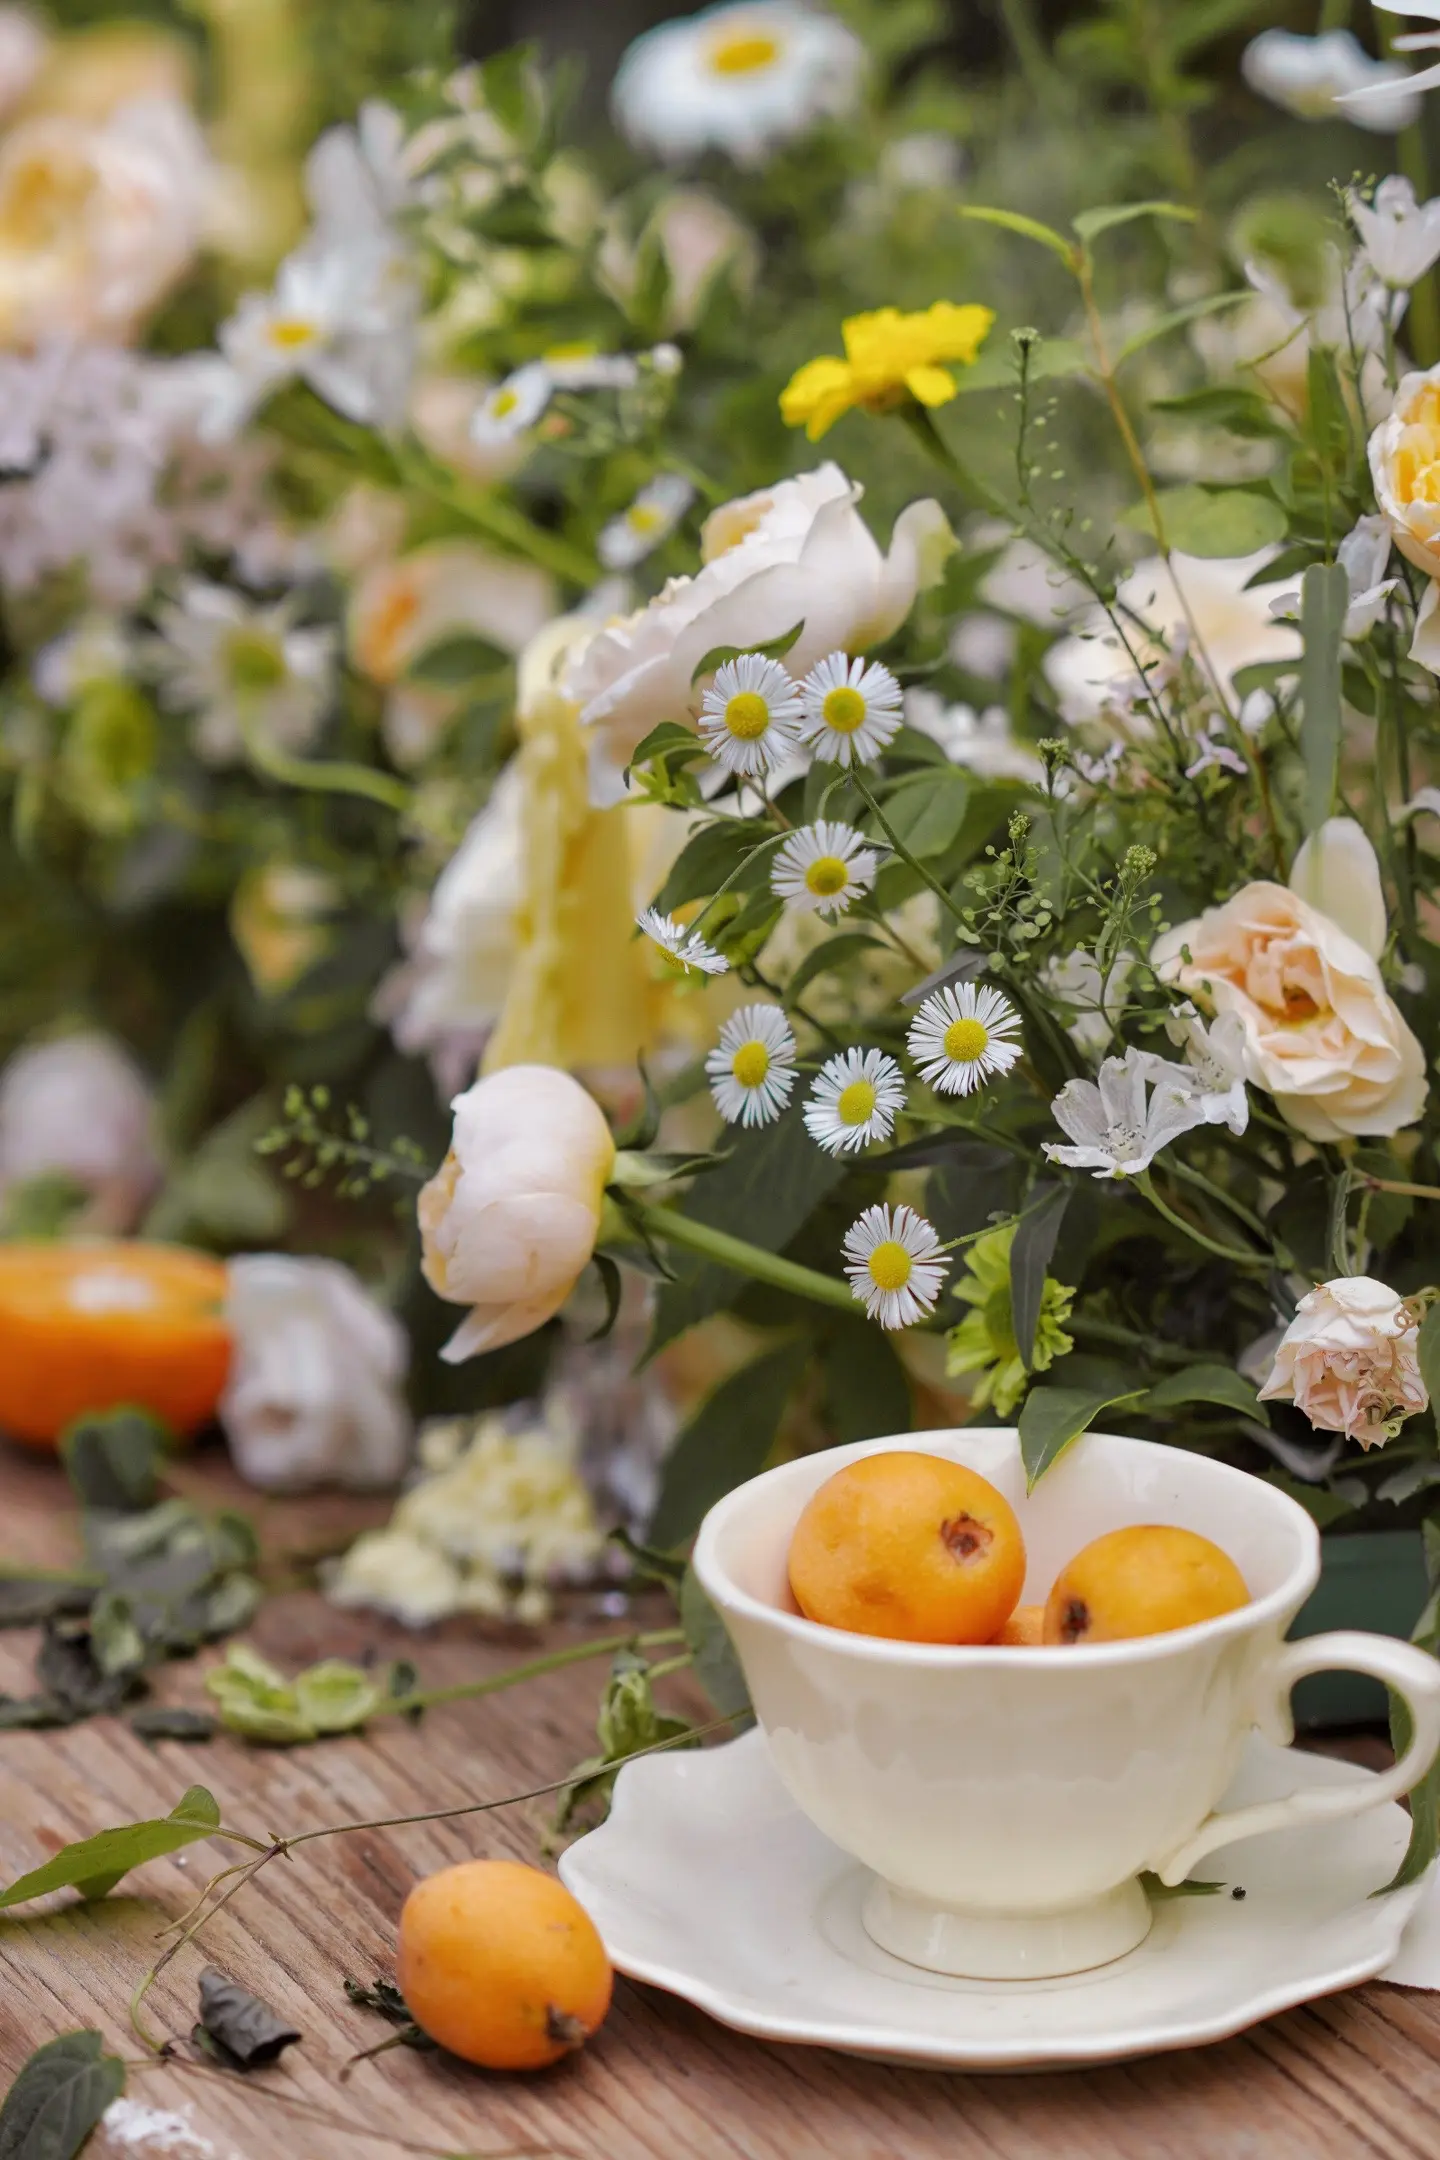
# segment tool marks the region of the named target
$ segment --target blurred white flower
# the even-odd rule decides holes
[[[1387,1285],[1367,1276],[1348,1276],[1319,1285],[1299,1300],[1296,1316],[1280,1340],[1269,1377],[1259,1391],[1260,1400],[1292,1400],[1317,1430],[1342,1433],[1367,1449],[1393,1437],[1406,1418],[1427,1408],[1429,1399],[1418,1361],[1418,1313]]]
[[[34,82],[49,49],[49,40],[45,31],[27,8],[13,5],[0,6],[0,115],[8,114],[24,97]]]
[[[1107,1050],[1123,1015],[1129,983],[1135,967],[1135,954],[1123,951],[1113,962],[1103,984],[1097,962],[1090,952],[1078,949],[1062,956],[1051,957],[1040,974],[1047,993],[1063,1008],[1067,1036],[1091,1059]]]
[[[204,145],[192,114],[180,103],[156,98],[126,104],[98,119],[62,112],[40,112],[19,121],[0,141],[0,345],[28,347],[56,337],[127,341],[190,265],[200,240],[210,176]]]
[[[122,622],[113,614],[96,612],[86,613],[70,627],[40,649],[31,665],[31,679],[38,694],[50,706],[61,710],[74,703],[84,689],[98,682],[122,677],[131,663],[132,643]]]
[[[166,708],[194,716],[196,751],[210,764],[240,763],[255,746],[293,753],[307,750],[318,733],[332,694],[337,638],[331,627],[297,624],[295,600],[256,604],[234,589],[197,578],[182,579],[176,599],[162,602],[154,611],[158,634],[146,642],[143,652],[156,678],[158,695]]]
[[[1186,748],[1195,753],[1184,769],[1186,778],[1194,778],[1207,769],[1220,769],[1243,777],[1248,771],[1247,760],[1229,744],[1224,719],[1214,714],[1197,734],[1187,739]]]
[[[1364,514],[1336,548],[1336,560],[1347,572],[1349,596],[1342,635],[1353,642],[1368,635],[1383,614],[1386,600],[1401,580],[1384,577],[1392,546],[1391,528],[1384,515]],[[1298,584],[1277,594],[1270,602],[1270,613],[1281,621],[1299,622],[1301,614],[1301,589]]]
[[[397,425],[406,413],[414,364],[418,290],[407,261],[395,242],[363,230],[353,237],[306,243],[279,265],[272,291],[247,293],[219,331],[219,345],[231,372],[217,392],[202,429],[209,439],[222,440],[236,432],[255,408],[284,383],[298,378],[349,419],[387,427]]]
[[[1440,8],[1435,0],[1374,0],[1374,4],[1381,12],[1415,18],[1440,24]],[[1344,101],[1347,106],[1353,102],[1361,110],[1351,115],[1363,125],[1379,126],[1379,122],[1362,120],[1361,114],[1368,103],[1377,102],[1383,111],[1389,103],[1384,86],[1371,83],[1346,92]],[[1440,46],[1440,29],[1431,32],[1415,33],[1393,39],[1393,48],[1398,51],[1430,50]],[[1416,97],[1440,83],[1440,64],[1435,64],[1407,77],[1407,90]]]
[[[1313,37],[1273,27],[1262,32],[1248,44],[1241,58],[1241,72],[1253,91],[1300,118],[1314,120],[1341,118],[1378,133],[1396,134],[1419,118],[1420,96],[1405,66],[1372,58],[1348,29],[1334,29]],[[1351,102],[1357,91],[1365,94]]]
[[[163,1175],[155,1133],[155,1098],[135,1059],[114,1038],[99,1032],[85,1032],[21,1048],[0,1069],[0,1220],[10,1211],[24,1187],[38,1180],[60,1180],[86,1197],[83,1212],[73,1227],[115,1236],[133,1229]]]
[[[529,362],[489,389],[474,407],[469,428],[471,442],[484,453],[502,444],[515,444],[542,417],[557,386],[553,373],[543,361]]]
[[[419,1202],[424,1274],[439,1296],[474,1308],[440,1354],[450,1363],[519,1339],[552,1317],[568,1297],[594,1250],[604,1190],[614,1162],[614,1143],[600,1107],[573,1078],[554,1067],[516,1065],[488,1075],[455,1100],[452,1145],[439,1172],[423,1188]]]
[[[720,199],[698,189],[680,187],[667,192],[633,245],[614,222],[601,242],[597,267],[608,289],[625,304],[634,297],[647,249],[658,248],[665,267],[667,283],[660,317],[667,332],[682,332],[694,328],[718,279],[725,273],[742,296],[753,288],[760,254],[755,235]]]
[[[817,120],[849,113],[858,100],[865,67],[865,48],[838,19],[799,0],[729,0],[724,4],[658,26],[639,37],[624,54],[612,85],[611,102],[617,125],[637,148],[678,163],[717,147],[743,167],[760,167],[778,146],[805,132]]]
[[[613,571],[627,570],[645,558],[674,531],[690,507],[696,493],[692,483],[677,473],[660,473],[641,490],[627,509],[603,526],[596,549],[603,567]]]
[[[1011,529],[997,521],[986,520],[967,530],[967,544],[978,549],[1005,542],[995,561],[984,572],[976,593],[985,606],[1052,632],[1062,627],[1078,612],[1089,607],[1091,596],[1087,589],[1038,544],[1026,537],[1007,537]]]
[[[1008,710],[997,704],[980,713],[965,703],[947,704],[938,693],[920,686],[907,689],[904,702],[906,723],[939,744],[950,761],[984,779],[1015,779],[1035,785],[1043,784],[1045,769],[1042,760],[1028,746],[1014,739]]]
[[[591,793],[597,804],[620,800],[621,773],[639,742],[659,721],[697,715],[705,684],[690,680],[700,660],[721,645],[747,650],[776,640],[803,623],[801,635],[785,656],[786,669],[798,676],[837,648],[854,655],[889,636],[907,616],[918,591],[940,576],[949,529],[936,503],[912,503],[896,522],[888,555],[883,555],[856,508],[860,491],[833,462],[726,505],[709,515],[702,530],[702,568],[695,576],[672,578],[648,605],[599,629],[571,658],[561,685],[591,732]]]
[[[495,387],[489,378],[441,369],[421,371],[412,386],[409,419],[417,437],[434,458],[484,485],[493,485],[509,477],[523,463],[528,447],[522,439],[497,435],[475,427],[476,416]]]
[[[397,1483],[408,1457],[411,1425],[401,1392],[408,1356],[407,1334],[397,1319],[370,1295],[347,1268],[329,1259],[253,1253],[230,1260],[226,1314],[233,1343],[232,1363],[218,1411],[236,1466],[246,1481],[264,1490],[291,1491],[332,1483],[361,1489]]]
[[[1045,656],[1044,667],[1067,723],[1076,724],[1105,717],[1152,694],[1157,672],[1184,651],[1219,695],[1233,704],[1235,674],[1251,664],[1299,659],[1301,641],[1294,627],[1274,620],[1268,604],[1281,588],[1273,584],[1250,585],[1275,552],[1264,550],[1239,558],[1199,558],[1175,552],[1168,565],[1157,557],[1142,562],[1120,585],[1114,610],[1125,630],[1124,639],[1102,607],[1093,608],[1081,631],[1056,643]]]
[[[1385,285],[1401,289],[1414,286],[1440,258],[1440,196],[1418,206],[1411,180],[1392,174],[1381,181],[1369,203],[1353,190],[1346,192],[1346,204],[1370,267]]]
[[[705,1069],[715,1107],[726,1123],[749,1127],[774,1122],[786,1108],[795,1082],[796,1041],[781,1007],[766,1002],[739,1007],[722,1025],[717,1046],[706,1056]]]
[[[1098,1179],[1135,1176],[1146,1170],[1158,1152],[1185,1132],[1206,1121],[1199,1094],[1184,1069],[1172,1067],[1132,1046],[1123,1056],[1104,1059],[1095,1082],[1079,1079],[1067,1081],[1051,1104],[1053,1115],[1073,1145],[1043,1144],[1046,1158],[1073,1168],[1091,1170]]]

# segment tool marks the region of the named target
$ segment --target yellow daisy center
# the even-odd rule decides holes
[[[513,389],[505,388],[498,391],[493,398],[491,410],[494,417],[498,419],[507,418],[516,408],[519,402],[518,395]]]
[[[808,890],[817,897],[830,897],[844,890],[848,882],[849,873],[846,863],[836,855],[818,857],[806,870],[805,881]]]
[[[731,735],[741,740],[755,740],[764,734],[770,722],[769,706],[763,696],[753,691],[736,693],[727,703],[724,716],[726,726]]]
[[[298,350],[315,341],[317,336],[316,325],[311,321],[300,317],[285,318],[281,317],[272,322],[269,335],[272,345],[283,350]]]
[[[873,1083],[863,1078],[852,1082],[842,1091],[836,1103],[837,1115],[843,1124],[854,1127],[866,1123],[873,1114],[876,1103],[876,1091]]]
[[[847,686],[841,686],[828,691],[822,708],[825,722],[832,730],[847,735],[853,733],[866,718],[866,702],[857,689]]]
[[[975,1062],[982,1057],[989,1044],[989,1032],[982,1022],[974,1018],[960,1018],[951,1023],[944,1034],[943,1045],[947,1057],[953,1061],[966,1064]]]
[[[647,537],[660,529],[665,521],[665,513],[654,505],[634,504],[626,513],[626,521],[630,528],[639,535]]]
[[[870,1253],[867,1264],[870,1275],[877,1288],[883,1291],[899,1291],[907,1285],[913,1268],[912,1256],[899,1241],[891,1239],[882,1242]]]
[[[764,1044],[756,1040],[751,1040],[740,1047],[732,1059],[732,1073],[736,1082],[744,1088],[753,1089],[763,1084],[770,1070],[770,1055]]]
[[[713,72],[727,76],[750,74],[770,66],[780,57],[781,45],[775,37],[761,33],[741,34],[716,41],[710,49],[709,61]]]

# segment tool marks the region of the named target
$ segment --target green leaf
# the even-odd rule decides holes
[[[105,2053],[103,2037],[97,2030],[69,2032],[37,2049],[22,2066],[0,2109],[0,2160],[75,2160],[107,2109],[125,2090],[126,2072],[123,2060]]]
[[[1091,372],[1093,358],[1082,344],[1066,338],[1039,338],[1030,343],[1025,372],[1030,382],[1061,378]],[[994,344],[970,366],[956,372],[955,379],[960,392],[1014,389],[1021,376],[1020,358],[1013,340]]]
[[[742,1670],[720,1614],[706,1594],[692,1566],[687,1566],[679,1591],[680,1620],[694,1661],[694,1673],[719,1714],[748,1723],[753,1716],[748,1690]]]
[[[456,635],[427,647],[406,670],[409,680],[443,686],[461,686],[509,667],[507,656],[489,641],[473,635]]]
[[[361,1668],[340,1659],[326,1659],[297,1674],[294,1687],[300,1714],[318,1735],[357,1731],[382,1706],[382,1690],[371,1676]]]
[[[1149,1871],[1142,1871],[1138,1879],[1148,1898],[1152,1901],[1162,1902],[1180,1898],[1213,1896],[1227,1888],[1223,1882],[1207,1880],[1186,1880],[1174,1885],[1167,1885],[1161,1882],[1159,1876]]]
[[[163,1740],[202,1744],[212,1739],[218,1728],[216,1719],[208,1713],[179,1706],[153,1705],[135,1711],[128,1719],[131,1731],[150,1744]]]
[[[1349,594],[1348,574],[1340,564],[1313,565],[1305,571],[1301,584],[1301,624],[1303,654],[1300,666],[1301,718],[1301,749],[1306,775],[1306,830],[1313,833],[1331,814],[1335,794],[1342,726],[1340,652]]]
[[[82,1508],[131,1513],[151,1508],[156,1498],[158,1470],[174,1438],[167,1426],[143,1407],[125,1405],[99,1413],[87,1413],[74,1420],[60,1436],[59,1449],[71,1486]]]
[[[815,1146],[805,1130],[798,1102],[773,1124],[741,1135],[719,1168],[696,1179],[682,1210],[691,1219],[782,1253],[823,1198],[848,1174],[848,1167]],[[647,1355],[738,1296],[745,1280],[721,1265],[672,1248],[669,1257],[674,1279],[661,1285]]]
[[[756,654],[777,660],[783,658],[798,640],[804,629],[804,618],[786,632],[767,642],[744,646],[718,646],[709,650],[699,661],[692,672],[691,681],[692,685],[705,675],[712,673],[722,665],[748,654]]]
[[[1235,306],[1254,295],[1246,288],[1198,299],[1167,312],[1149,322],[1126,341],[1115,356],[1116,367],[1157,340],[1199,319]]]
[[[1054,252],[1072,272],[1076,266],[1078,252],[1074,243],[1052,228],[1020,213],[999,208],[973,205],[956,205],[957,214],[966,220],[984,223],[1010,231],[1032,240]]]
[[[1417,1352],[1422,1378],[1429,1394],[1430,1404],[1440,1406],[1440,1303],[1430,1305],[1423,1319],[1417,1336]],[[1435,1414],[1440,1417],[1440,1408]]]
[[[1265,1481],[1284,1493],[1306,1511],[1322,1531],[1343,1517],[1355,1513],[1353,1503],[1323,1486],[1296,1479],[1274,1467],[1266,1473]]]
[[[1044,1386],[1032,1388],[1021,1410],[1018,1425],[1022,1455],[1026,1468],[1028,1489],[1033,1490],[1038,1481],[1106,1409],[1132,1406],[1143,1398],[1144,1389],[1119,1393],[1072,1387]]]
[[[1073,230],[1088,244],[1103,233],[1143,218],[1156,218],[1188,223],[1196,222],[1196,212],[1189,207],[1165,200],[1151,200],[1125,205],[1098,206],[1077,215],[1072,221]]]
[[[1269,1423],[1268,1410],[1258,1400],[1255,1390],[1234,1368],[1217,1363],[1200,1363],[1165,1378],[1155,1385],[1146,1396],[1144,1406],[1146,1414],[1165,1411],[1192,1402],[1212,1404],[1259,1422]]]
[[[1274,499],[1240,489],[1211,491],[1192,483],[1158,491],[1157,500],[1167,543],[1180,551],[1200,557],[1223,558],[1246,555],[1279,541],[1286,529],[1286,513]],[[1155,532],[1149,501],[1139,503],[1126,512],[1121,522],[1147,533]]]
[[[749,878],[742,867],[761,843],[772,837],[771,828],[758,820],[740,823],[720,822],[703,825],[691,835],[673,864],[653,904],[661,913],[670,913],[693,899],[713,897],[733,876],[737,886],[766,881],[767,855],[758,855]]]
[[[694,1534],[709,1506],[764,1467],[789,1396],[807,1361],[810,1343],[803,1339],[784,1344],[731,1374],[710,1395],[679,1434],[665,1463],[661,1491],[648,1534],[650,1542],[662,1547],[677,1545]]]
[[[942,856],[952,846],[963,825],[970,798],[970,784],[959,770],[948,766],[942,771],[929,770],[910,776],[888,792],[884,801],[885,819],[901,843],[918,859]]]
[[[838,1324],[826,1332],[819,1351],[825,1395],[826,1428],[834,1444],[842,1445],[911,1430],[912,1406],[908,1379],[889,1335],[857,1315],[852,1323],[837,1315]]]
[[[882,948],[883,940],[864,932],[844,932],[816,947],[802,959],[791,975],[785,988],[787,998],[792,1002],[800,997],[809,984],[820,976],[845,965],[865,951]]]
[[[1420,1879],[1440,1852],[1440,1758],[1436,1759],[1424,1777],[1408,1794],[1411,1822],[1408,1846],[1394,1876],[1376,1895],[1406,1886]],[[1414,1731],[1408,1707],[1401,1695],[1389,1690],[1390,1740],[1397,1759],[1409,1745]]]
[[[190,1787],[168,1816],[111,1828],[66,1846],[42,1866],[22,1876],[0,1894],[0,1909],[6,1909],[61,1888],[77,1887],[85,1897],[101,1897],[133,1868],[215,1834],[220,1824],[220,1807],[208,1790],[198,1785]]]
[[[1016,1229],[1010,1255],[1010,1286],[1013,1328],[1022,1363],[1031,1371],[1035,1339],[1043,1303],[1045,1281],[1073,1187],[1059,1182],[1043,1182],[1033,1190]]]
[[[631,755],[626,773],[659,757],[669,759],[682,752],[687,760],[696,760],[706,755],[705,746],[695,730],[673,721],[665,721],[660,723],[645,736]]]

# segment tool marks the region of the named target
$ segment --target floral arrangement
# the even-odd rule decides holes
[[[219,1408],[242,1472],[269,1486],[396,1481],[418,1416],[514,1412],[428,1453],[520,1527],[427,1547],[415,1503],[341,1578],[392,1609],[508,1609],[497,1553],[596,1555],[595,1507],[669,1549],[772,1451],[969,1418],[1017,1419],[1033,1477],[1097,1420],[1224,1453],[1299,1493],[1325,1523],[1414,1526],[1440,1473],[1429,1397],[1440,1380],[1426,1211],[1440,1195],[1430,1071],[1440,989],[1435,907],[1440,586],[1440,203],[1423,186],[1426,73],[1332,25],[1227,44],[1240,15],[1180,6],[1138,47],[1112,0],[1047,47],[1008,9],[1010,52],[974,81],[936,62],[937,6],[747,0],[660,25],[624,54],[599,140],[528,50],[456,66],[441,12],[420,10],[314,141],[315,58],[285,0],[267,0],[243,42],[223,8],[201,9],[216,105],[197,104],[194,26],[61,33],[11,9],[0,20],[0,376],[6,393],[0,548],[7,642],[0,875],[15,929],[0,1015],[0,1208],[7,1237],[137,1233],[225,1253],[236,1361]],[[1210,107],[1252,136],[1247,163],[1209,155]],[[263,116],[257,83],[286,75],[314,92]],[[1021,156],[1017,121],[1036,107],[1054,156]],[[511,1581],[534,1607],[546,1564],[522,1556]]]

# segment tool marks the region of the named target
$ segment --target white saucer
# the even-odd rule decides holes
[[[1376,1976],[1396,1955],[1404,1926],[1427,1888],[1423,1882],[1375,1899],[1370,1893],[1391,1878],[1408,1839],[1408,1816],[1393,1802],[1340,1824],[1289,1830],[1237,1843],[1196,1871],[1227,1883],[1226,1894],[1161,1901],[1147,1941],[1113,1964],[1069,1979],[997,1983],[948,1979],[910,1966],[872,1944],[859,1919],[866,1874],[807,1821],[784,1792],[757,1730],[720,1748],[646,1758],[621,1770],[610,1819],[563,1854],[559,1873],[594,1918],[618,1970],[677,1994],[743,2033],[909,2063],[966,2069],[1015,2070],[1114,2060],[1219,2040],[1284,2009]],[[1230,1804],[1367,1779],[1372,1773],[1322,1757],[1279,1749],[1252,1737]]]

